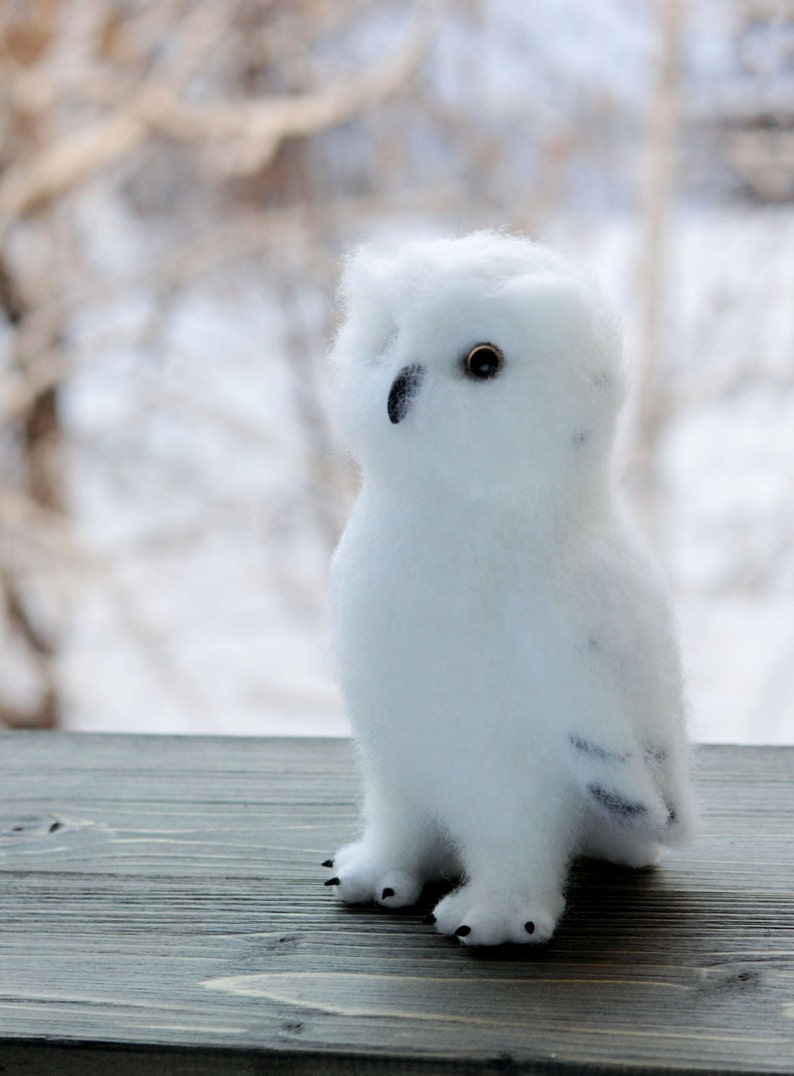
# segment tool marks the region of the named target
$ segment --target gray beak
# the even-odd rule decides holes
[[[389,418],[393,424],[399,423],[408,413],[425,375],[425,368],[417,363],[403,368],[394,380],[389,393],[387,407]]]

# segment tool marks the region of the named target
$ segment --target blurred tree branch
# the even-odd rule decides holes
[[[347,121],[398,91],[416,68],[429,42],[430,25],[425,19],[401,46],[362,75],[338,81],[317,92],[255,100],[243,97],[192,105],[180,100],[172,85],[159,73],[149,77],[128,101],[112,78],[98,71],[87,71],[84,80],[71,87],[75,100],[93,101],[111,109],[111,114],[92,121],[7,168],[0,178],[0,234],[26,214],[65,194],[92,174],[131,152],[151,134],[159,133],[184,142],[212,146],[216,169],[227,175],[247,174],[265,167],[285,140],[307,137]],[[51,99],[37,88],[36,94],[19,89],[11,94],[18,108],[36,110],[37,103]]]

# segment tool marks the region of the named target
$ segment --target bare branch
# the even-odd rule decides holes
[[[146,136],[148,129],[146,122],[135,114],[132,108],[118,114],[98,121],[90,127],[65,137],[53,146],[43,150],[28,160],[23,160],[8,169],[0,182],[0,232],[6,229],[21,215],[33,211],[42,204],[64,194],[88,176],[113,162],[131,150]]]
[[[118,90],[94,75],[84,86],[85,96],[110,101],[120,109],[113,115],[100,119],[8,169],[0,181],[0,232],[8,228],[18,217],[63,194],[88,177],[127,155],[152,132],[164,133],[180,141],[221,145],[227,150],[220,168],[227,174],[242,174],[260,169],[273,157],[282,141],[315,133],[346,121],[397,91],[416,69],[428,41],[428,25],[425,21],[386,61],[380,61],[361,77],[342,81],[319,92],[296,96],[230,100],[197,107],[183,103],[165,83],[149,83],[124,106],[118,103]]]

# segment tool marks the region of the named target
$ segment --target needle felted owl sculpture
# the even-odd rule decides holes
[[[462,238],[410,244],[391,257],[362,249],[348,261],[341,288],[345,315],[333,348],[336,419],[361,472],[362,487],[332,564],[335,654],[343,697],[357,739],[364,785],[362,834],[334,856],[329,884],[345,903],[375,902],[392,909],[414,904],[428,880],[457,879],[459,884],[433,910],[436,929],[471,946],[548,941],[563,910],[566,877],[571,858],[583,854],[641,868],[688,835],[692,819],[678,649],[665,589],[619,506],[613,482],[612,442],[626,381],[615,320],[595,288],[556,254],[527,240],[488,232]]]

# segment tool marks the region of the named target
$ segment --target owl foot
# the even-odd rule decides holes
[[[373,854],[371,847],[362,841],[342,848],[329,863],[334,865],[334,876],[326,881],[324,885],[334,887],[336,895],[345,903],[356,904],[376,903],[389,908],[399,908],[415,904],[421,893],[423,882],[418,873],[403,866],[397,866]]]
[[[662,857],[663,851],[662,845],[658,841],[627,831],[626,828],[609,827],[599,821],[585,837],[580,850],[582,855],[639,869],[656,866]]]
[[[465,946],[493,946],[507,943],[522,944],[538,944],[548,941],[554,931],[563,903],[560,897],[559,908],[545,905],[528,894],[525,897],[467,884],[444,898],[434,909],[436,930],[448,936],[457,936]]]

